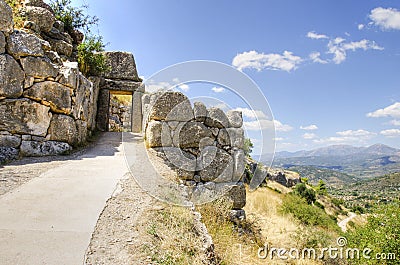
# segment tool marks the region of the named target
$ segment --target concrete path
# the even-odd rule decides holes
[[[112,194],[118,182],[128,171],[122,146],[121,133],[106,133],[100,137],[97,144],[75,160],[53,169],[0,197],[0,265],[24,265],[49,264],[60,265],[64,264],[75,265],[83,263],[85,252],[89,244],[91,236],[99,216],[103,209],[107,200]]]

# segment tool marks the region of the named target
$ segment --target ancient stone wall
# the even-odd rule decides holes
[[[84,37],[82,33],[76,30],[65,32],[63,22],[56,20],[50,7],[41,0],[29,0],[21,1],[22,7],[19,12],[26,20],[22,29],[14,29],[14,24],[12,10],[4,1],[0,0],[0,163],[22,156],[32,156],[55,155],[70,151],[73,147],[83,144],[95,129],[108,129],[101,126],[108,121],[109,101],[110,90],[133,94],[136,90],[140,91],[141,81],[137,74],[135,62],[132,54],[124,52],[106,52],[105,55],[109,70],[103,76],[87,78],[80,72],[76,61],[77,53],[77,47],[82,41]],[[136,124],[141,124],[141,104],[137,104],[136,108],[140,108],[137,115],[133,118]],[[142,126],[137,126],[136,130],[140,130]]]
[[[244,171],[245,157],[243,149],[244,137],[242,113],[237,111],[229,111],[225,113],[219,108],[207,108],[202,102],[194,102],[193,107],[187,97],[179,92],[161,92],[154,94],[147,94],[143,96],[142,104],[144,118],[145,140],[147,147],[155,150],[163,157],[168,165],[175,170],[177,179],[190,189],[191,200],[197,203],[204,202],[218,194],[223,195],[231,200],[233,209],[240,209],[245,206],[246,194],[242,179]]]

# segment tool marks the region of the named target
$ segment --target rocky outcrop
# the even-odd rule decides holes
[[[10,33],[13,31],[13,27],[14,23],[13,20],[13,16],[11,7],[6,4],[5,1],[1,0],[0,3],[0,31],[7,33],[5,34]]]
[[[244,133],[241,127],[243,122],[241,113],[232,111],[227,116],[221,109],[215,108],[207,109],[203,103],[195,101],[193,109],[187,97],[179,92],[168,91],[149,95],[143,95],[142,104],[144,119],[146,146],[155,150],[164,158],[166,164],[176,172],[176,178],[188,187],[191,200],[197,203],[207,202],[216,196],[222,195],[232,202],[232,208],[237,209],[244,207],[246,199],[246,193],[242,181],[245,165],[243,146]]]

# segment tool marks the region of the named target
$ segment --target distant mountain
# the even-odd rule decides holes
[[[333,145],[308,151],[286,152],[277,152],[272,165],[300,172],[302,177],[309,177],[313,180],[322,179],[326,180],[332,184],[347,183],[355,181],[352,177],[364,179],[369,179],[391,173],[396,172],[400,172],[400,149],[393,148],[382,144],[377,144],[367,147],[356,147],[349,145]],[[333,171],[345,174],[329,174]],[[328,180],[331,175],[331,181]]]
[[[387,156],[396,155],[400,155],[400,149],[393,148],[383,144],[377,144],[367,147],[357,147],[349,145],[333,145],[326,147],[315,149],[309,151],[303,150],[295,152],[286,152],[288,151],[277,152],[275,155],[276,158],[307,157],[316,156],[330,156],[328,157],[337,156],[362,155],[368,154],[371,155],[389,155]]]

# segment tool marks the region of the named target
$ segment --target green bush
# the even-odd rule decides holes
[[[373,210],[373,214],[369,215],[367,224],[350,231],[346,235],[348,243],[348,247],[356,247],[360,249],[371,248],[373,252],[369,255],[375,258],[376,253],[386,253],[384,254],[393,253],[397,259],[391,260],[387,259],[385,260],[367,259],[353,260],[349,263],[354,264],[399,264],[400,256],[400,202],[395,202],[387,205],[382,205]]]
[[[66,32],[71,32],[75,29],[81,29],[86,32],[90,32],[90,27],[98,24],[99,19],[95,16],[91,16],[86,14],[88,8],[87,4],[79,7],[75,7],[71,6],[71,0],[52,0],[50,5],[54,11],[56,19],[63,21]]]
[[[294,191],[295,194],[303,198],[307,201],[308,204],[311,204],[315,202],[316,200],[316,194],[314,190],[309,188],[303,183],[300,183],[295,186]]]
[[[250,153],[252,153],[252,150],[254,146],[253,143],[252,143],[250,138],[245,138],[244,143],[243,149],[246,156],[250,156]]]
[[[86,76],[91,75],[99,75],[103,73],[108,70],[105,57],[101,52],[104,51],[105,46],[101,36],[94,36],[89,35],[85,39],[83,43],[79,44],[77,48],[78,50],[78,58],[77,58],[79,66],[80,71]]]
[[[281,207],[281,211],[286,214],[290,214],[292,215],[303,224],[309,226],[318,226],[327,229],[337,230],[338,227],[333,219],[329,215],[325,213],[325,211],[315,206],[308,204],[304,198],[299,198],[299,196],[292,194],[288,194],[284,199]]]

